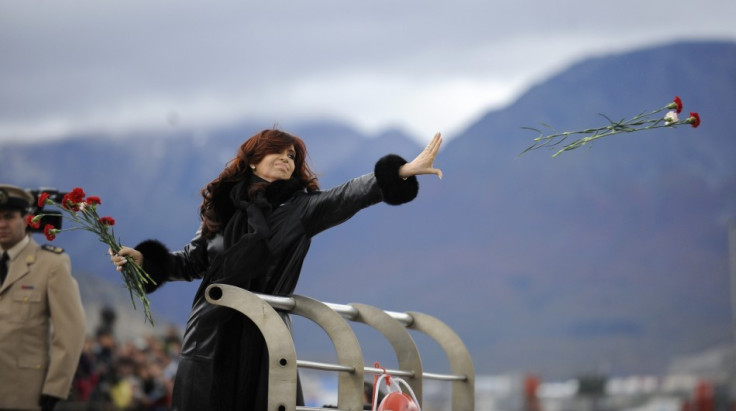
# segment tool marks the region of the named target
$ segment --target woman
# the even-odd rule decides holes
[[[147,292],[167,281],[202,279],[184,335],[181,359],[174,387],[173,409],[178,410],[265,410],[267,386],[267,351],[261,334],[251,321],[236,311],[207,303],[204,294],[206,287],[213,283],[231,284],[258,293],[286,296],[293,294],[312,237],[320,232],[343,222],[362,209],[382,201],[394,205],[411,201],[418,193],[417,175],[428,174],[443,175],[432,165],[442,142],[439,132],[415,159],[409,162],[396,155],[387,155],[377,162],[373,172],[326,191],[320,191],[314,174],[306,163],[307,151],[301,139],[279,130],[264,130],[241,144],[237,155],[218,176],[202,190],[203,201],[200,207],[201,227],[194,239],[180,251],[169,252],[164,245],[154,240],[145,241],[134,248],[123,247],[111,260],[120,271],[128,256],[141,265],[157,282]],[[282,317],[290,325],[287,314]]]

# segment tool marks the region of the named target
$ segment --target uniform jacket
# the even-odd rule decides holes
[[[44,394],[59,398],[67,398],[78,363],[85,335],[85,318],[77,282],[71,275],[70,258],[59,248],[51,246],[40,246],[31,238],[29,243],[11,263],[6,280],[0,288],[0,408],[23,409],[37,409],[40,396]]]
[[[236,187],[232,188],[234,210],[221,232],[211,238],[197,236],[180,251],[169,253],[162,244],[152,241],[141,243],[136,248],[144,254],[144,268],[158,282],[203,279],[196,296],[184,336],[181,363],[175,384],[174,405],[178,410],[199,409],[237,409],[260,410],[263,405],[266,379],[261,362],[266,358],[265,343],[252,322],[233,310],[208,304],[204,296],[204,289],[212,283],[230,284],[258,293],[287,296],[293,293],[313,236],[348,219],[362,209],[382,201],[392,204],[400,204],[411,200],[417,195],[418,185],[415,176],[405,180],[398,177],[398,168],[407,162],[394,154],[380,159],[373,172],[329,190],[310,193],[292,187],[290,181],[277,181],[269,185],[261,197],[249,199],[238,196]]]

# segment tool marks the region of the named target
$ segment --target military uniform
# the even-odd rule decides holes
[[[0,287],[0,409],[40,409],[39,402],[42,395],[63,399],[67,398],[78,363],[85,337],[85,318],[77,282],[72,276],[69,256],[60,248],[47,245],[42,247],[27,234],[20,242],[6,250],[9,254],[7,276]]]

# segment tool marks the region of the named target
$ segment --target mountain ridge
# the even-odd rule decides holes
[[[436,162],[446,177],[421,176],[419,198],[401,207],[378,205],[359,213],[350,221],[315,237],[296,293],[335,303],[362,302],[393,311],[421,311],[443,320],[461,336],[470,350],[478,373],[534,371],[550,377],[566,377],[586,372],[627,373],[661,373],[673,357],[731,340],[726,227],[736,211],[736,139],[727,114],[736,109],[736,42],[682,42],[583,60],[534,86],[507,107],[487,113],[446,143]],[[177,129],[167,136],[133,136],[123,139],[81,137],[38,145],[4,145],[0,154],[0,178],[27,187],[50,186],[66,190],[78,185],[103,198],[102,212],[117,217],[116,234],[130,245],[154,236],[176,250],[189,240],[196,230],[200,188],[215,177],[243,140],[264,127],[246,122],[195,136]],[[388,130],[383,136],[367,136],[346,124],[313,122],[288,128],[305,140],[324,189],[369,171],[380,156],[392,151],[410,158],[422,148],[400,130]],[[521,127],[548,123],[561,130],[601,124],[600,112],[617,119],[666,105],[677,94],[683,99],[686,111],[699,111],[704,121],[700,127],[659,130],[610,137],[555,158],[544,148],[519,156],[536,135]],[[56,240],[72,254],[75,273],[96,274],[119,286],[119,280],[96,241],[66,232]],[[157,316],[180,324],[186,318],[196,284],[169,284],[150,296]],[[311,357],[330,355],[321,345],[312,343],[297,327],[300,351]],[[441,353],[427,360],[441,363]]]

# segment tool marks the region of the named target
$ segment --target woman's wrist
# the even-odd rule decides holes
[[[374,171],[375,176],[383,194],[384,202],[393,205],[403,204],[415,198],[418,191],[418,182],[412,171],[412,166],[407,164],[406,160],[395,154],[391,154],[381,158],[376,164]]]
[[[399,167],[398,171],[399,177],[405,180],[410,177],[414,175],[411,171],[410,164],[412,163],[406,163]]]

